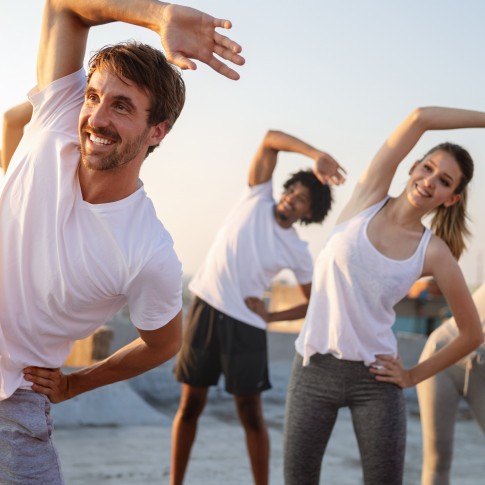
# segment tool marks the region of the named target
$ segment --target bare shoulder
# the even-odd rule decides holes
[[[458,263],[447,244],[439,237],[433,234],[430,239],[426,252],[423,271],[423,276],[434,276],[435,278],[442,277],[448,274],[449,275],[456,272],[461,273]]]

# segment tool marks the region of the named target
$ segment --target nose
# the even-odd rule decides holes
[[[425,183],[427,187],[434,187],[435,183],[435,176],[436,175],[432,174],[425,178]]]
[[[94,107],[91,108],[89,116],[89,123],[93,128],[97,128],[107,126],[109,123],[108,109],[103,103],[99,103]]]

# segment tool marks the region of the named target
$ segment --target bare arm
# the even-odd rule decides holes
[[[399,165],[412,149],[426,131],[468,128],[485,128],[485,112],[439,107],[426,107],[414,110],[397,128],[380,148],[366,170],[360,178],[352,196],[339,218],[340,221],[347,219],[356,213],[383,199],[387,195],[392,180]]]
[[[32,113],[32,106],[30,102],[25,102],[11,108],[3,114],[2,143],[2,155],[1,159],[3,171],[5,173],[12,157],[23,135],[24,127],[30,120]]]
[[[322,183],[326,183],[339,184],[344,182],[344,176],[345,170],[328,154],[315,148],[299,139],[291,135],[278,131],[268,131],[256,153],[250,165],[248,182],[250,186],[258,185],[266,182],[271,179],[277,163],[278,152],[283,151],[297,153],[304,155],[314,160],[314,168],[315,174]]]
[[[287,321],[300,319],[305,317],[311,292],[311,283],[308,284],[300,285],[301,290],[306,299],[306,303],[301,304],[281,311],[273,312],[267,312],[263,301],[256,297],[249,297],[245,299],[246,304],[252,311],[256,313],[264,320],[268,323],[280,321]]]
[[[147,28],[158,34],[169,61],[183,69],[196,69],[196,65],[190,58],[202,61],[221,74],[231,79],[238,79],[239,75],[213,55],[214,54],[237,65],[244,65],[244,59],[239,55],[241,48],[238,44],[216,32],[216,28],[231,28],[231,23],[227,20],[217,19],[200,11],[186,7],[164,3],[154,0],[46,0],[43,17],[37,68],[38,87],[41,89],[54,80],[74,72],[81,68],[84,59],[87,39],[90,27],[116,21],[120,21]]]
[[[58,403],[99,387],[134,377],[160,365],[175,355],[180,348],[182,340],[182,318],[181,312],[166,325],[157,330],[149,331],[139,331],[140,337],[124,347],[106,359],[91,366],[81,369],[70,374],[64,374],[58,369],[48,369],[36,367],[29,367],[24,370],[25,379],[33,383],[32,389],[48,396],[51,402]]]
[[[403,387],[413,386],[443,370],[461,359],[481,345],[484,338],[478,312],[457,262],[444,242],[437,237],[433,237],[429,247],[425,265],[425,274],[433,276],[446,299],[455,319],[459,332],[457,336],[447,345],[427,359],[408,370],[403,369],[398,359],[382,356],[376,363],[385,367],[381,370],[372,370],[379,376],[375,379],[387,382],[393,382]]]

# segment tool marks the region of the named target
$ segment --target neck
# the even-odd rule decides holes
[[[421,231],[423,226],[422,219],[427,213],[412,206],[407,199],[405,192],[396,198],[391,198],[382,210],[384,214],[390,221],[394,222],[400,226],[407,229]]]
[[[87,169],[80,163],[78,171],[79,182],[83,199],[92,204],[99,204],[115,202],[123,199],[129,196],[138,190],[142,184],[138,172],[128,174],[123,169],[122,173],[116,170],[97,171]]]

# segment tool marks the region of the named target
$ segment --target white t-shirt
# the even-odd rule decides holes
[[[181,265],[174,251],[172,239],[157,218],[154,207],[142,187],[125,199],[112,203],[92,205],[83,200],[77,174],[79,158],[78,119],[86,83],[85,72],[81,70],[67,77],[57,80],[40,92],[33,90],[29,95],[34,108],[33,117],[11,163],[0,194],[0,400],[8,397],[19,387],[30,386],[23,378],[22,369],[26,366],[58,367],[63,364],[75,340],[87,337],[125,305],[129,305],[131,321],[142,330],[154,330],[168,323],[181,309]]]
[[[373,363],[377,354],[397,356],[397,342],[392,330],[395,319],[394,305],[405,297],[413,283],[421,276],[426,249],[432,233],[426,228],[415,253],[409,258],[404,260],[396,260],[386,257],[376,249],[368,238],[367,231],[369,222],[388,200],[388,197],[336,226],[316,261],[310,301],[303,327],[295,343],[297,352],[304,357],[303,365],[307,365],[311,356],[316,353],[325,354],[329,353],[340,359],[355,361],[362,361],[367,365]]]
[[[190,283],[189,288],[192,292],[218,310],[238,320],[262,329],[266,328],[265,321],[246,306],[244,299],[250,296],[261,298],[271,279],[283,269],[292,269],[299,284],[307,284],[311,282],[313,263],[306,243],[300,239],[294,228],[283,229],[276,221],[274,214],[275,201],[272,194],[272,181],[248,188],[242,200],[229,215],[224,224],[218,232],[205,260]]]

